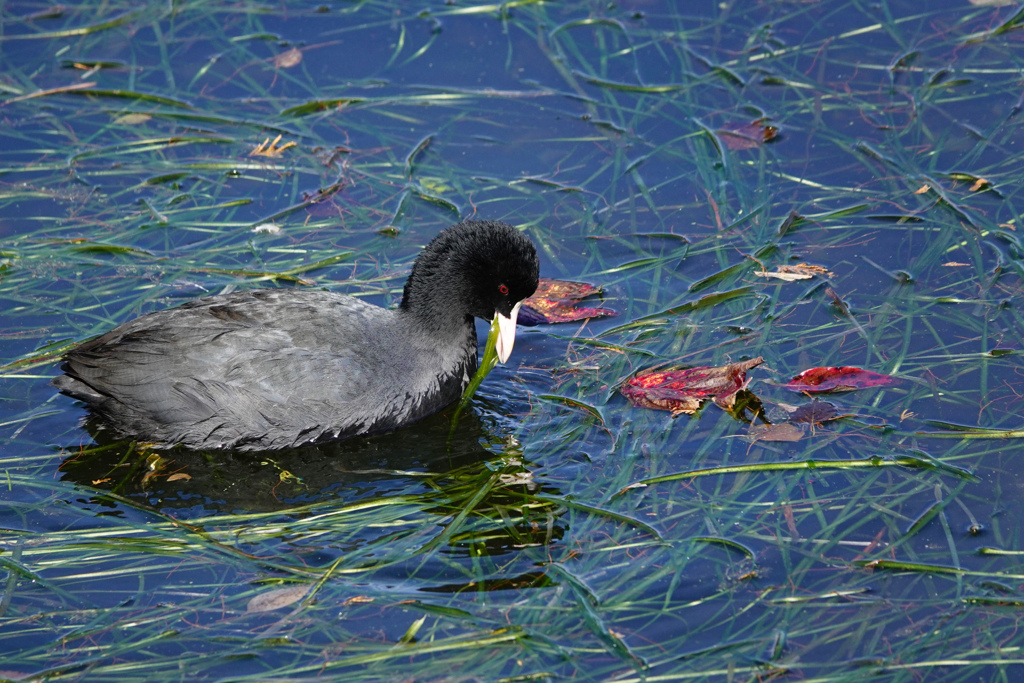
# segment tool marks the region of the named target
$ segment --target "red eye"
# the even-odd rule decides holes
[[[498,289],[500,293],[504,295],[508,294],[509,290],[507,286],[505,284],[501,284]]]

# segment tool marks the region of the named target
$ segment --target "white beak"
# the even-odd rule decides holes
[[[510,356],[514,344],[516,329],[516,323],[521,304],[519,301],[512,309],[508,318],[500,313],[496,313],[495,317],[498,323],[499,332],[496,344],[496,351],[500,362],[504,364]]]

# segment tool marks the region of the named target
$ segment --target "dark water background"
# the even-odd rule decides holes
[[[500,5],[374,3],[89,3],[58,10],[40,3],[5,3],[0,10],[0,494],[0,565],[8,574],[0,604],[0,678],[75,680],[748,680],[785,674],[811,680],[1012,680],[1019,674],[1021,581],[1020,371],[1020,50],[1015,7],[830,1],[810,3],[511,3]],[[452,435],[446,414],[390,435],[257,457],[179,452],[157,455],[89,429],[81,406],[51,390],[60,350],[145,312],[241,287],[322,286],[393,306],[415,254],[443,226],[472,215],[521,225],[541,249],[543,275],[600,284],[616,318],[521,329],[511,364],[495,370]],[[750,390],[771,417],[808,400],[777,386],[810,366],[857,366],[900,378],[893,386],[827,397],[846,418],[808,429],[797,443],[750,440],[748,424],[710,405],[694,418],[632,408],[616,390],[634,371],[661,364],[718,365],[758,356]],[[831,276],[786,284],[755,273],[805,261],[827,268]],[[299,584],[313,596],[269,612],[250,608],[253,596]],[[273,157],[250,155],[257,144],[277,136],[296,145]],[[766,124],[779,129],[773,141],[756,140]],[[958,433],[942,422],[994,431]],[[804,219],[783,229],[792,210]]]

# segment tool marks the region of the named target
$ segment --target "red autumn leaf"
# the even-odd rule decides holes
[[[736,394],[747,386],[746,371],[763,363],[763,357],[718,367],[698,367],[681,370],[649,372],[642,372],[629,379],[619,390],[634,406],[671,411],[674,415],[682,413],[694,414],[706,400],[712,400],[723,409],[728,410],[734,406]]]
[[[781,386],[792,391],[811,393],[818,393],[839,392],[888,385],[898,380],[891,376],[880,374],[854,367],[818,367],[806,370],[795,377],[788,383]]]
[[[742,125],[733,123],[727,124],[717,131],[718,136],[729,149],[736,150],[756,148],[762,144],[773,140],[778,135],[778,128],[766,123],[767,118],[761,118]]]
[[[519,323],[528,326],[549,323],[571,322],[585,319],[612,316],[617,313],[609,309],[577,307],[576,303],[589,296],[600,293],[600,288],[584,283],[541,278],[535,294],[523,301],[518,320]]]

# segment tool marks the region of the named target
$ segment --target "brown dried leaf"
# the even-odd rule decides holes
[[[830,277],[834,274],[825,268],[825,267],[813,264],[801,263],[799,264],[779,266],[778,270],[781,272],[814,275],[818,275],[826,277]]]
[[[177,473],[169,476],[167,479],[168,482],[177,481],[187,481],[191,479],[191,475],[184,473]]]
[[[304,598],[309,591],[310,585],[302,584],[273,590],[259,594],[250,599],[246,607],[246,612],[263,612],[272,611],[292,604]]]
[[[813,275],[801,273],[793,273],[781,272],[781,270],[775,272],[759,271],[755,271],[755,275],[774,278],[789,282],[813,278]]]
[[[152,117],[151,115],[143,113],[129,113],[118,117],[114,121],[114,123],[129,125],[138,125],[149,121]]]
[[[754,441],[793,442],[800,440],[803,435],[803,431],[798,427],[792,424],[786,422],[772,425],[752,425],[749,432],[749,437]]]
[[[783,514],[789,531],[792,537],[796,540],[801,538],[792,505],[787,504],[783,506]]]
[[[914,194],[924,194],[930,191],[930,186],[926,185],[924,185],[914,192]]]
[[[795,423],[799,423],[820,424],[838,417],[839,415],[838,411],[834,405],[828,402],[820,401],[815,401],[799,406],[790,414],[790,422]]]
[[[792,265],[780,265],[775,272],[758,271],[754,274],[766,277],[771,277],[787,281],[793,281],[809,279],[815,276],[830,277],[834,274],[822,266],[811,264],[801,263]]]
[[[274,67],[281,69],[294,67],[301,63],[302,59],[302,52],[297,48],[293,47],[292,49],[278,55],[273,60]]]
[[[839,296],[833,288],[827,286],[824,293],[832,300],[832,304],[837,308],[842,315],[849,317],[850,313],[849,307]]]
[[[342,602],[340,606],[347,606],[352,604],[363,603],[371,603],[375,600],[373,597],[358,595],[349,598]]]
[[[730,150],[738,150],[755,148],[774,139],[778,133],[778,128],[767,123],[768,118],[761,118],[745,124],[728,123],[717,131],[719,137]]]
[[[277,146],[283,135],[278,135],[272,142],[268,137],[250,153],[249,156],[257,156],[276,157],[280,156],[283,152],[291,147],[296,146],[296,142],[290,141],[280,146]]]

